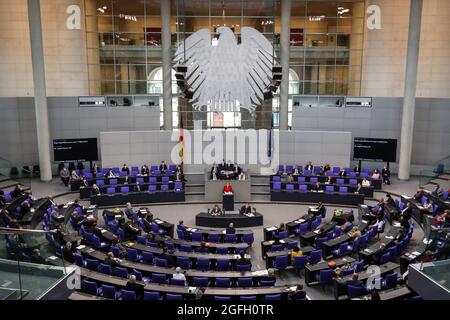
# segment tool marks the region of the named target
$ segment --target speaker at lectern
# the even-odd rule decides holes
[[[229,182],[224,186],[223,191],[223,210],[226,211],[234,211],[234,196],[233,189],[230,183]]]

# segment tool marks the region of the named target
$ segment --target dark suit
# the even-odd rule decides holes
[[[159,166],[159,170],[162,172],[168,171],[167,170],[167,165],[166,164],[162,164]]]
[[[407,208],[403,210],[402,215],[403,218],[408,221],[408,219],[409,221],[412,215],[412,208]]]
[[[144,294],[144,286],[141,284],[134,282],[127,282],[125,289],[126,290],[130,291],[134,291],[136,294],[136,298],[138,299],[142,299]]]
[[[247,214],[251,213],[252,208],[250,207],[252,206],[246,207],[245,205],[243,206],[242,206],[240,210],[240,214]]]
[[[236,232],[235,228],[231,227],[227,227],[226,230],[226,234],[235,234]]]
[[[104,259],[103,263],[105,263],[103,264],[109,265],[113,268],[118,267],[116,266],[120,266],[120,264],[114,259],[108,256]]]
[[[313,166],[311,165],[306,165],[304,170],[308,170],[312,171],[313,170]]]
[[[343,177],[347,176],[347,175],[346,171],[340,171],[339,174],[339,176]]]
[[[124,172],[128,173],[126,174],[129,175],[130,173],[130,169],[127,167],[122,167],[121,171]]]
[[[74,262],[74,257],[73,252],[65,247],[62,250],[62,255],[64,260],[69,262],[72,263]]]
[[[243,258],[238,258],[240,259],[236,260],[236,265],[251,265],[251,261],[249,259]]]
[[[126,241],[133,240],[134,242],[137,238],[138,233],[139,235],[139,230],[133,227],[132,227],[126,223],[123,227],[125,238]]]
[[[91,193],[91,195],[98,195],[100,194],[100,190],[97,186],[97,188],[92,188]]]

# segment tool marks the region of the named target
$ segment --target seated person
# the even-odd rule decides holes
[[[394,242],[398,244],[400,242],[406,237],[406,233],[404,229],[400,229],[397,235],[395,236],[394,241]]]
[[[236,233],[236,229],[234,227],[234,223],[231,222],[227,228],[226,227],[225,233],[228,234],[234,234]]]
[[[210,171],[210,180],[218,180],[218,175],[219,171],[217,166],[214,164]]]
[[[182,272],[180,267],[178,267],[175,269],[175,273],[173,275],[173,279],[177,280],[181,280],[185,282],[186,285],[186,278],[184,273]]]
[[[317,182],[313,185],[312,184],[311,190],[316,191],[321,191],[322,189],[322,187],[319,181]]]
[[[240,212],[241,215],[247,214],[251,213],[252,208],[249,203],[246,203],[245,205],[241,207]]]
[[[294,182],[294,178],[292,174],[289,174],[287,177],[287,182],[290,183]]]
[[[123,226],[124,233],[125,237],[125,241],[136,241],[137,237],[140,233],[140,230],[132,225],[132,224],[131,220],[128,220]]]
[[[123,210],[123,212],[127,217],[128,219],[132,219],[133,217],[133,215],[134,211],[132,206],[130,202],[128,202],[127,201],[126,206]]]
[[[442,214],[439,214],[434,217],[434,221],[435,221],[437,225],[442,226],[447,222],[450,216],[450,210],[446,209]]]
[[[327,235],[326,234],[326,233],[324,228],[322,227],[320,227],[317,233],[315,234],[317,234],[317,238],[321,238]]]
[[[149,169],[147,165],[143,165],[141,168],[141,175],[149,175]]]
[[[111,167],[106,174],[105,177],[110,178],[115,178],[116,176],[112,170]]]
[[[159,167],[159,171],[162,173],[166,173],[166,172],[168,168],[164,161],[161,161],[161,163]]]
[[[251,266],[252,264],[250,260],[245,257],[245,253],[244,251],[240,251],[239,256],[240,254],[240,258],[236,260],[236,265],[249,265]]]
[[[359,230],[357,226],[354,226],[352,230],[349,233],[348,231],[348,236],[353,239],[357,239],[355,238],[361,237],[361,235],[362,235],[360,230]]]
[[[326,163],[323,167],[323,171],[326,172],[330,171],[331,169],[331,168],[330,164]]]
[[[241,181],[245,181],[246,179],[246,177],[244,171],[241,171],[238,177],[238,180]]]
[[[218,204],[215,204],[211,211],[211,215],[221,215],[222,213],[222,211]]]
[[[366,177],[364,177],[361,183],[362,187],[370,187],[370,184],[371,186],[369,179],[368,181]]]
[[[202,241],[200,245],[200,247],[198,247],[195,251],[198,253],[205,253],[205,254],[209,253],[209,251],[207,247],[206,242]]]
[[[313,166],[311,162],[310,160],[307,165],[306,164],[304,170],[308,170],[311,171],[313,170]]]
[[[421,208],[421,213],[426,214],[433,214],[434,212],[434,210],[433,205],[428,197],[427,199],[426,197],[425,202]]]
[[[294,169],[292,174],[295,175],[300,175],[301,172],[300,171],[297,164],[296,166],[295,164]]]
[[[236,177],[237,176],[242,172],[242,169],[235,161],[233,170]]]
[[[364,283],[360,280],[359,279],[359,275],[357,273],[353,273],[355,274],[352,274],[351,280],[347,280],[346,283],[346,285],[350,285],[360,287],[364,287]]]
[[[361,167],[360,169],[359,165],[356,165],[353,170],[353,171],[357,173],[361,173]]]
[[[295,261],[295,257],[299,256],[303,256],[303,253],[297,245],[296,247],[294,247],[291,253],[291,261],[293,265]]]
[[[219,171],[223,170],[227,170],[227,165],[225,159],[223,159],[221,165],[220,163],[218,167]]]
[[[50,218],[53,223],[60,223],[64,221],[64,216],[61,215],[59,207],[58,208],[57,206],[53,208],[51,214],[50,213]]]
[[[22,193],[22,191],[19,184],[18,183],[10,194],[13,199],[21,195]]]
[[[228,160],[228,162],[226,166],[226,170],[230,171],[234,171],[234,166],[232,162],[230,161],[232,160]]]
[[[133,273],[129,277],[129,281],[126,283],[125,290],[130,291],[132,291],[136,293],[136,298],[137,300],[141,300],[143,299],[144,291],[144,285],[137,282],[136,277]]]
[[[268,272],[267,276],[260,277],[259,280],[260,281],[276,281],[275,272],[273,268],[268,268],[267,271]]]
[[[303,285],[302,284],[298,284],[295,291],[292,293],[288,295],[288,299],[291,300],[305,300],[306,298],[306,293],[303,289]]]
[[[81,179],[80,177],[75,170],[72,170],[71,175],[71,181],[77,181]]]
[[[34,249],[30,258],[30,259],[32,263],[41,264],[46,264],[46,263],[45,259],[41,256],[40,251],[39,249]]]
[[[411,219],[413,210],[412,208],[412,204],[409,202],[408,202],[405,209],[403,209],[400,215],[400,217],[408,221]]]
[[[119,259],[115,257],[114,256],[112,252],[108,252],[103,262],[104,264],[109,265],[114,269],[116,267],[120,266],[120,259]]]
[[[390,194],[386,194],[385,204],[388,205],[392,206],[396,206],[395,202],[391,195]]]
[[[348,226],[352,224],[347,217],[346,219],[345,217],[345,221],[344,224],[343,224],[339,227],[343,230],[345,230]]]
[[[175,181],[185,181],[184,176],[183,170],[181,166],[179,165],[177,165],[175,173]]]
[[[421,203],[422,197],[423,189],[417,189],[415,195],[414,193],[413,199],[418,202]]]
[[[137,180],[134,187],[134,191],[137,192],[141,192],[142,190],[142,189],[140,184]],[[124,183],[126,183],[125,181]]]
[[[71,262],[69,263],[74,263],[74,258],[72,244],[71,242],[67,242],[63,248],[62,250],[62,254],[64,261]]]
[[[319,216],[323,216],[324,212],[326,211],[326,207],[321,203],[323,202],[319,202],[317,207],[316,208],[318,217]]]
[[[223,191],[223,193],[233,193],[233,189],[230,183],[229,182],[224,186]]]
[[[286,227],[284,223],[280,223],[277,229],[278,234],[279,233],[285,231],[286,231]]]
[[[373,172],[371,177],[373,178],[371,179],[380,179],[381,176],[378,170],[379,169],[375,169]]]
[[[125,163],[121,169],[122,172],[126,172],[128,176],[130,174],[130,170],[128,166],[127,166]]]
[[[384,229],[385,222],[383,218],[381,217],[377,217],[375,222],[369,225],[368,224],[368,229],[376,228],[378,233],[382,232]]]
[[[325,184],[333,184],[333,178],[330,176],[328,176],[327,181],[326,180]]]
[[[91,191],[91,195],[100,195],[101,192],[99,186],[98,188],[97,184],[93,184]]]
[[[384,184],[386,184],[390,185],[390,171],[388,167],[386,165],[382,170],[382,179]]]
[[[345,168],[341,168],[338,175],[341,177],[346,177],[347,176],[347,172],[343,169]]]
[[[186,227],[184,225],[184,221],[182,220],[180,220],[177,226],[177,229],[182,231],[185,232],[186,232]]]

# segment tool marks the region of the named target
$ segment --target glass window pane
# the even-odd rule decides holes
[[[240,0],[227,0],[225,1],[212,1],[210,2],[211,8],[211,16],[241,16],[242,12],[242,1]]]
[[[139,15],[144,15],[144,1],[140,1],[120,0],[113,0],[113,5],[114,15],[118,16],[119,15],[128,15],[132,16]]]

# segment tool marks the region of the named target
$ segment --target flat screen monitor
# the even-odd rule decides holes
[[[366,160],[370,161],[391,162],[396,162],[397,146],[397,139],[371,138],[359,138],[354,138],[353,160]]]
[[[97,161],[98,159],[97,138],[81,138],[77,139],[57,139],[53,140],[54,162],[75,161]]]

